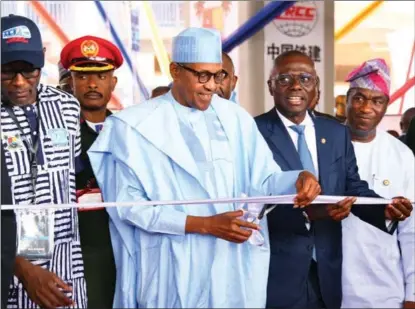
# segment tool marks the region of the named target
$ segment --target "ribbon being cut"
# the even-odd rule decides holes
[[[102,202],[102,197],[100,192],[95,192],[87,194],[81,196],[76,204],[42,204],[34,206],[26,204],[20,205],[2,205],[0,210],[13,210],[18,211],[30,209],[35,212],[48,209],[71,208],[77,208],[83,211],[93,210],[98,208],[156,206],[191,205],[198,208],[198,205],[215,204],[225,204],[234,203],[240,205],[239,207],[235,205],[235,209],[242,209],[244,213],[241,219],[258,224],[262,218],[279,205],[294,204],[295,195],[265,196],[233,198],[208,199],[196,200],[151,201],[123,202]],[[334,204],[344,199],[344,196],[326,196],[320,195],[313,201],[311,205],[306,207],[312,207],[317,204]],[[373,198],[357,197],[355,204],[380,205],[390,204],[393,200],[378,198]],[[260,231],[255,230],[248,241],[253,245],[260,246],[264,244],[264,238]]]
[[[76,204],[42,204],[34,206],[26,204],[16,205],[2,205],[0,210],[25,210],[29,209],[35,211],[50,209],[71,208],[77,208],[83,211],[93,210],[99,208],[154,206],[192,205],[196,206],[210,204],[227,204],[232,203],[239,204],[240,207],[236,206],[235,209],[242,209],[244,212],[243,219],[258,224],[261,219],[279,205],[294,204],[294,199],[296,195],[264,196],[233,198],[208,199],[196,200],[151,201],[123,202],[102,202],[102,197],[100,192],[95,192],[87,194],[81,196]],[[392,203],[392,200],[377,198],[372,198],[358,197],[355,204],[364,204],[371,205],[375,204],[382,205]],[[344,196],[326,196],[320,195],[311,204],[334,204],[344,199]],[[250,237],[249,242],[254,245],[262,245],[264,241],[263,237],[259,231],[254,231],[253,235]],[[312,205],[307,207],[313,207]]]
[[[211,199],[189,200],[157,201],[124,202],[103,202],[99,203],[95,202],[91,202],[78,204],[42,204],[34,206],[25,204],[17,205],[1,205],[1,210],[34,209],[48,209],[53,208],[57,209],[64,208],[90,208],[103,207],[107,208],[116,207],[127,207],[150,206],[186,205],[196,205],[240,203],[253,204],[257,204],[261,205],[266,204],[293,204],[296,195],[282,195],[278,196],[260,196],[254,197],[228,198]],[[391,199],[375,198],[357,197],[355,204],[365,204],[369,205],[378,204],[383,204],[383,205],[392,203]],[[331,196],[319,195],[311,204],[334,204],[346,198],[343,196]],[[97,199],[101,199],[100,194],[98,194]]]

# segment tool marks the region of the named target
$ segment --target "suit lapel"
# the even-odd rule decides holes
[[[290,170],[300,170],[303,168],[298,153],[286,128],[282,122],[274,108],[269,113],[269,119],[267,127],[270,132],[269,138],[275,147],[275,151],[279,153],[282,158],[286,161],[287,165]]]
[[[172,104],[164,96],[159,98],[160,102],[153,112],[137,127],[137,130],[151,143],[184,170],[199,182],[199,184],[203,187],[199,171],[194,159],[187,146],[183,138],[179,127],[178,118]]]
[[[323,122],[319,121],[318,117],[313,117],[315,128],[316,135],[317,151],[319,169],[319,173],[320,183],[322,187],[322,191],[327,185],[329,175],[329,171],[331,160],[331,155],[330,146],[332,143],[327,139]]]

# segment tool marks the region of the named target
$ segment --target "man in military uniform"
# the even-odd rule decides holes
[[[93,191],[98,189],[90,163],[87,155],[87,151],[95,140],[103,126],[106,117],[111,114],[107,107],[118,80],[114,75],[114,70],[122,65],[123,59],[119,49],[109,41],[93,36],[85,36],[69,42],[61,51],[61,62],[63,67],[71,72],[71,77],[70,81],[74,95],[79,101],[81,105],[81,130],[82,152],[81,157],[85,168],[76,176],[76,184],[78,195],[84,197]],[[104,208],[98,208],[86,211],[79,210],[79,222],[81,245],[84,251],[85,263],[85,275],[87,283],[87,290],[90,308],[112,308],[116,277],[114,257],[110,239],[108,214]]]

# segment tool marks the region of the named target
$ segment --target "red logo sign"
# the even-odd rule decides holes
[[[300,37],[308,35],[314,28],[317,22],[318,16],[318,10],[315,1],[300,1],[297,2],[287,9],[279,16],[274,19],[273,23],[278,30],[282,33],[290,37]]]
[[[294,5],[286,10],[281,16],[277,17],[276,18],[276,19],[283,20],[296,20],[313,21],[316,17],[317,16],[316,12],[316,8],[312,7],[302,6],[300,5],[296,6]]]

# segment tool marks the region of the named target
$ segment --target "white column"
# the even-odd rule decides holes
[[[27,1],[18,1],[14,2],[16,5],[16,10],[17,8],[16,13],[18,15],[24,16],[26,15],[25,12],[25,6],[29,5],[29,4],[25,2]]]
[[[239,51],[239,68],[237,73],[239,77],[238,97],[240,105],[244,107],[251,115],[256,116],[264,112],[265,110],[264,95],[268,95],[268,93],[264,93],[264,83],[266,82],[264,79],[264,62],[263,58],[264,52],[264,34],[262,29],[238,47]],[[239,26],[244,23],[261,9],[264,5],[264,1],[238,1],[239,21]]]
[[[334,93],[335,73],[334,53],[335,49],[334,30],[335,30],[334,19],[334,9],[335,5],[334,1],[330,0],[325,0],[324,9],[324,19],[324,27],[325,31],[324,36],[325,36],[324,43],[324,87],[324,97],[320,98],[319,107],[319,111],[333,115],[334,115],[335,99]]]

